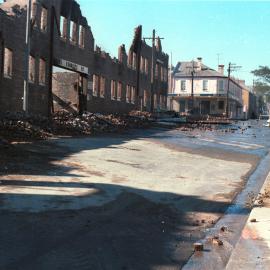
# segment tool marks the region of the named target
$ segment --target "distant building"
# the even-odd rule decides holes
[[[228,77],[224,75],[224,65],[220,65],[218,71],[210,68],[202,63],[202,58],[198,58],[197,61],[183,62],[178,62],[175,68],[170,72],[169,97],[169,109],[182,113],[188,112],[192,110],[196,113],[201,115],[226,116]],[[235,80],[230,79],[228,106],[229,117],[232,118],[238,119],[242,117],[242,88]],[[193,74],[193,83],[194,103],[192,109],[192,72]]]
[[[242,88],[242,94],[243,112],[243,119],[245,120],[253,118],[253,119],[258,117],[257,96],[252,92],[252,88],[246,85],[244,80],[235,79],[235,80]]]

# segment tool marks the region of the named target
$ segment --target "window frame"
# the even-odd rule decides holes
[[[209,80],[203,80],[203,88],[202,86],[203,91],[208,91],[209,89]],[[205,88],[205,86],[206,86],[206,87]]]
[[[183,92],[187,91],[186,82],[186,80],[181,80],[180,83],[180,90]]]

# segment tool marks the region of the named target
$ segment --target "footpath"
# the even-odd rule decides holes
[[[243,269],[247,270],[252,269],[263,269],[267,270],[270,269],[270,174],[269,174],[259,194],[254,203],[254,205],[247,222],[243,230],[240,238],[234,250],[226,267],[227,270],[236,270]]]

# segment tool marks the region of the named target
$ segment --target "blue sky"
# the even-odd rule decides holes
[[[143,24],[143,36],[150,36],[154,27],[159,35],[164,38],[163,43],[163,48],[170,56],[172,52],[173,65],[178,61],[197,59],[198,56],[203,57],[203,62],[213,68],[217,68],[219,53],[220,63],[227,65],[230,61],[242,66],[241,70],[233,74],[246,80],[251,85],[253,78],[249,71],[261,65],[270,65],[270,1],[196,1],[158,0],[78,0],[92,30],[97,44],[114,56],[117,56],[117,47],[123,43],[129,46],[133,36],[133,30],[137,25]]]

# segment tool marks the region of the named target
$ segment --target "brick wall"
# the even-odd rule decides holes
[[[150,110],[151,80],[151,63],[152,51],[151,47],[142,41],[141,57],[148,60],[148,71],[141,70],[139,77],[140,88],[136,95],[133,103],[127,102],[126,95],[127,85],[136,89],[137,81],[137,71],[129,65],[133,58],[131,51],[126,52],[124,45],[120,46],[118,58],[114,58],[97,48],[95,50],[95,42],[91,29],[82,13],[78,4],[73,0],[42,0],[36,7],[36,14],[31,37],[31,54],[35,59],[35,79],[29,88],[29,110],[33,113],[47,115],[49,108],[49,74],[50,44],[50,23],[52,14],[52,4],[54,4],[55,12],[53,47],[53,58],[54,64],[59,66],[60,59],[79,65],[88,69],[87,73],[81,72],[82,104],[85,104],[83,108],[93,112],[115,113],[116,112],[123,113],[140,107],[145,95],[149,97],[147,104],[143,104],[145,110]],[[24,42],[25,36],[26,14],[25,8],[26,0],[17,0],[18,7],[14,10],[9,2],[1,4],[0,8],[0,30],[4,44],[0,48],[2,53],[5,46],[13,50],[13,75],[11,79],[4,78],[2,70],[3,66],[1,62],[0,92],[0,111],[22,111],[22,105],[25,57],[25,47]],[[166,105],[159,106],[160,100],[166,100],[167,90],[167,80],[162,73],[167,73],[168,63],[168,55],[162,52],[160,40],[158,40],[154,59],[158,61],[158,67],[154,83],[154,91],[157,110]],[[66,74],[62,75],[57,75],[59,80],[69,81],[70,86],[60,87],[60,83],[53,82],[59,98],[64,98],[67,104],[78,104],[78,95],[74,95],[74,85],[78,76]],[[104,97],[93,95],[92,83],[93,75],[102,76],[105,80],[105,89]],[[111,80],[122,83],[121,99],[113,100],[111,96]],[[39,61],[40,57],[46,61],[46,79],[45,86],[39,83]],[[41,29],[43,8],[47,9],[47,31]],[[63,24],[66,29],[66,35],[63,35]]]

